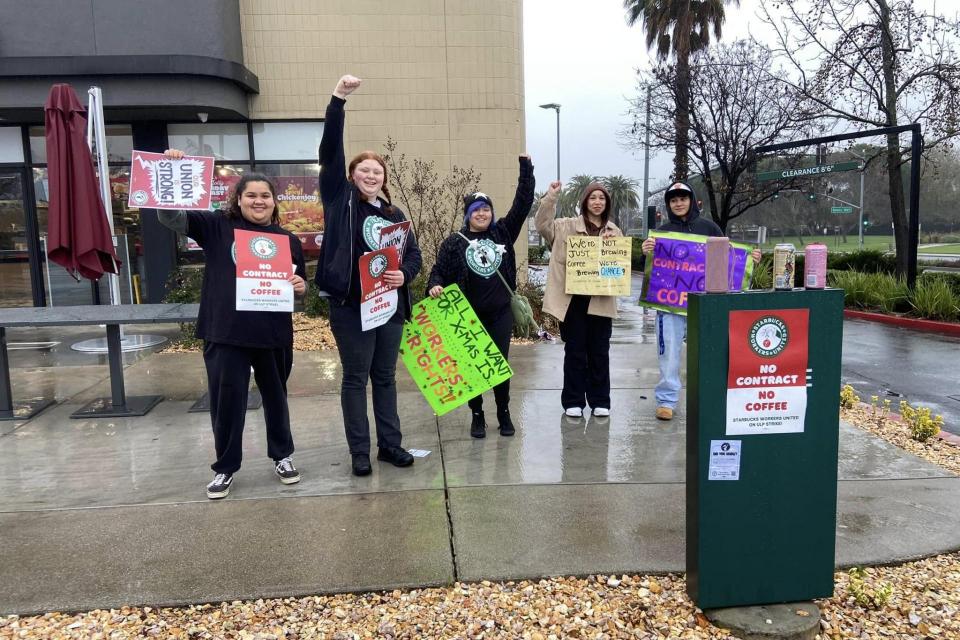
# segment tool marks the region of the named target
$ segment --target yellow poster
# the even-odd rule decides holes
[[[618,296],[626,296],[630,294],[630,288],[632,239],[627,237],[617,237],[605,239],[591,236],[568,236],[566,251],[566,274],[565,293],[571,294]]]

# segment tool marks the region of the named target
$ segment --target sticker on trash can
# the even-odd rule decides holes
[[[708,473],[708,480],[739,480],[741,441],[737,440],[711,440]]]

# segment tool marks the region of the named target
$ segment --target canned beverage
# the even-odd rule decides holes
[[[810,289],[823,289],[826,285],[827,259],[828,249],[826,245],[821,243],[815,243],[806,245],[804,255],[804,287]]]
[[[779,290],[790,290],[794,288],[795,256],[796,252],[793,244],[789,243],[781,243],[774,246],[773,261],[773,277],[774,289]]]

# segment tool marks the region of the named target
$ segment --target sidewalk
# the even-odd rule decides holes
[[[497,435],[491,397],[487,439],[471,440],[467,407],[435,419],[405,372],[397,372],[405,447],[432,451],[408,470],[376,462],[371,477],[353,478],[343,433],[338,394],[340,371],[336,352],[297,353],[289,387],[297,463],[304,481],[294,486],[280,485],[266,456],[261,412],[249,412],[244,464],[227,499],[213,503],[204,497],[213,447],[208,415],[186,412],[206,386],[199,354],[155,354],[127,359],[127,393],[161,393],[168,398],[144,418],[81,421],[66,418],[81,401],[110,392],[105,368],[81,357],[51,368],[21,352],[11,353],[16,398],[48,394],[66,401],[23,423],[0,423],[0,613],[78,610],[133,604],[163,605],[328,592],[372,590],[554,575],[684,571],[684,414],[668,424],[653,419],[657,364],[650,317],[623,300],[611,350],[612,416],[608,419],[568,420],[560,411],[563,346],[559,343],[512,347],[512,412],[519,431],[512,439]],[[837,564],[843,565],[892,562],[960,548],[960,478],[850,426],[841,425]]]

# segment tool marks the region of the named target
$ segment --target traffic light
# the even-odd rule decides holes
[[[779,192],[775,192],[772,196],[772,200],[776,200],[780,198],[780,194]]]
[[[869,217],[867,215],[863,215],[863,227],[866,228],[870,225]]]
[[[817,197],[817,196],[815,192],[811,190],[807,195],[807,199],[812,202],[812,201],[816,201]]]

